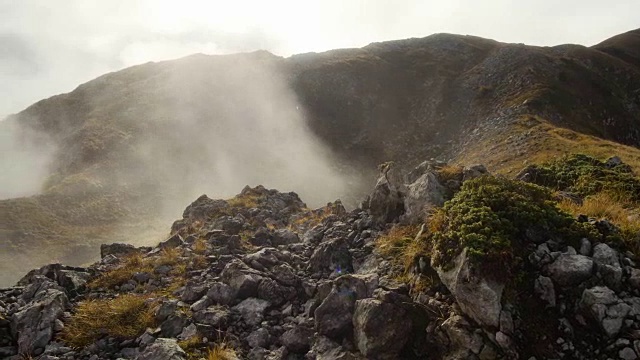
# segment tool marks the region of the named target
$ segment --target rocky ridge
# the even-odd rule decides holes
[[[30,272],[13,287],[0,290],[0,357],[17,360],[30,355],[43,360],[70,359],[205,359],[208,349],[223,343],[230,349],[225,358],[277,359],[637,359],[640,353],[640,268],[635,255],[606,242],[582,239],[578,245],[543,238],[527,243],[524,258],[526,273],[521,288],[530,292],[514,295],[510,284],[475,268],[466,248],[444,267],[419,256],[401,280],[396,262],[378,252],[378,242],[391,226],[421,223],[429,210],[443,205],[465,182],[492,175],[482,166],[469,166],[445,180],[442,175],[445,163],[426,162],[405,175],[386,163],[374,190],[359,208],[349,212],[337,201],[317,210],[308,210],[296,194],[249,186],[231,200],[213,200],[203,195],[185,209],[183,218],[173,224],[170,237],[155,247],[136,248],[125,244],[102,245],[100,261],[86,268],[52,264]],[[602,237],[617,230],[609,221],[583,217],[577,220],[594,226]],[[114,317],[123,329],[130,318],[141,321],[131,334],[109,322]],[[436,272],[436,279],[427,286],[416,285]],[[119,301],[128,301],[125,312],[113,304]],[[99,304],[97,312],[86,312],[92,304]],[[424,227],[414,235],[420,240]]]

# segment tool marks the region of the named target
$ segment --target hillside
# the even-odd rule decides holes
[[[465,164],[482,162],[493,172],[514,175],[527,164],[543,162],[557,155],[581,152],[603,159],[616,154],[634,169],[640,170],[640,77],[637,30],[611,38],[591,48],[574,45],[539,47],[503,43],[471,36],[438,34],[422,38],[371,44],[361,49],[346,49],[281,58],[265,52],[222,56],[195,55],[178,60],[140,65],[96,78],[69,93],[41,101],[6,120],[47,136],[55,145],[50,170],[40,195],[0,201],[0,244],[5,251],[0,255],[2,281],[9,284],[28,269],[58,259],[76,266],[94,260],[98,244],[111,240],[147,244],[155,243],[169,231],[164,224],[192,199],[205,192],[229,198],[247,183],[297,191],[314,207],[338,198],[353,207],[373,184],[376,164],[392,160],[406,170],[430,158]]]

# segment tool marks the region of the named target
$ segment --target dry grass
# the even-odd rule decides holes
[[[153,308],[146,297],[134,295],[122,295],[113,299],[93,300],[84,301],[79,303],[69,323],[65,326],[61,339],[68,345],[75,348],[80,348],[88,345],[96,341],[105,335],[121,339],[129,339],[137,337],[149,327],[155,326]]]
[[[636,254],[640,254],[640,209],[637,204],[628,201],[615,194],[603,192],[585,198],[582,204],[577,204],[567,199],[562,200],[558,205],[561,209],[576,216],[582,214],[599,219],[606,219],[616,225],[620,230],[620,235],[630,250]]]
[[[196,254],[200,254],[200,255],[205,253],[207,249],[207,244],[205,239],[203,238],[200,238],[196,239],[193,245],[193,250]]]
[[[243,194],[238,195],[233,198],[226,200],[229,206],[237,208],[253,208],[258,207],[261,196],[251,193]]]
[[[159,266],[164,265],[172,266],[178,263],[181,255],[181,250],[177,248],[166,248],[161,250],[159,257],[155,259],[155,263]]]
[[[390,259],[395,264],[401,265],[406,273],[413,263],[415,258],[424,251],[423,239],[416,239],[416,236],[420,230],[420,225],[396,225],[387,232],[376,239],[376,248],[381,255]]]
[[[479,163],[483,164],[492,172],[507,175],[515,175],[528,164],[540,164],[564,156],[576,153],[580,153],[602,159],[617,155],[637,173],[640,173],[640,149],[584,134],[568,129],[558,127],[539,117],[523,116],[514,123],[505,127],[498,133],[494,134],[490,137],[476,142],[465,150],[455,161],[464,164]]]
[[[100,288],[112,288],[123,284],[131,279],[136,272],[144,272],[153,273],[153,267],[141,254],[137,253],[124,258],[123,264],[119,267],[101,274],[100,276],[89,282],[88,287],[93,289]]]
[[[289,230],[295,230],[301,227],[311,228],[321,223],[325,219],[333,214],[330,206],[326,206],[321,208],[314,210],[307,209],[305,213],[297,217],[293,221],[289,226]]]
[[[463,167],[457,165],[449,164],[437,169],[436,173],[441,183],[445,183],[450,180],[461,180],[463,175]]]
[[[207,356],[207,360],[238,360],[240,359],[235,350],[229,346],[226,342],[221,342],[216,344],[213,348],[209,350]]]

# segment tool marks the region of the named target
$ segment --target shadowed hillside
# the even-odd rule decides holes
[[[355,205],[374,179],[375,165],[392,160],[407,169],[429,158],[465,163],[482,162],[493,172],[514,174],[527,164],[578,151],[601,158],[616,154],[634,169],[640,169],[640,65],[637,30],[611,38],[591,48],[575,45],[540,47],[501,43],[477,37],[439,34],[423,38],[371,44],[361,49],[346,49],[281,58],[264,52],[223,56],[194,55],[178,60],[140,65],[96,78],[69,93],[43,100],[0,123],[0,127],[19,126],[51,143],[46,152],[48,166],[35,196],[0,200],[0,246],[5,249],[0,256],[2,283],[13,281],[27,269],[55,260],[78,265],[94,259],[99,243],[119,241],[150,245],[168,232],[162,220],[174,217],[192,199],[203,193],[218,197],[230,197],[247,184],[297,191],[313,207],[341,197],[346,204]],[[28,147],[29,141],[17,142]]]

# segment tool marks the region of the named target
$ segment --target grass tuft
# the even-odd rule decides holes
[[[149,327],[155,326],[153,310],[148,298],[136,295],[122,295],[112,299],[88,300],[79,303],[70,321],[65,327],[61,336],[62,340],[68,345],[74,348],[80,348],[88,345],[98,340],[104,336],[108,336],[123,339],[129,339],[137,337]]]
[[[238,360],[239,358],[235,350],[229,346],[226,342],[219,342],[214,347],[209,350],[207,356],[207,360]]]

